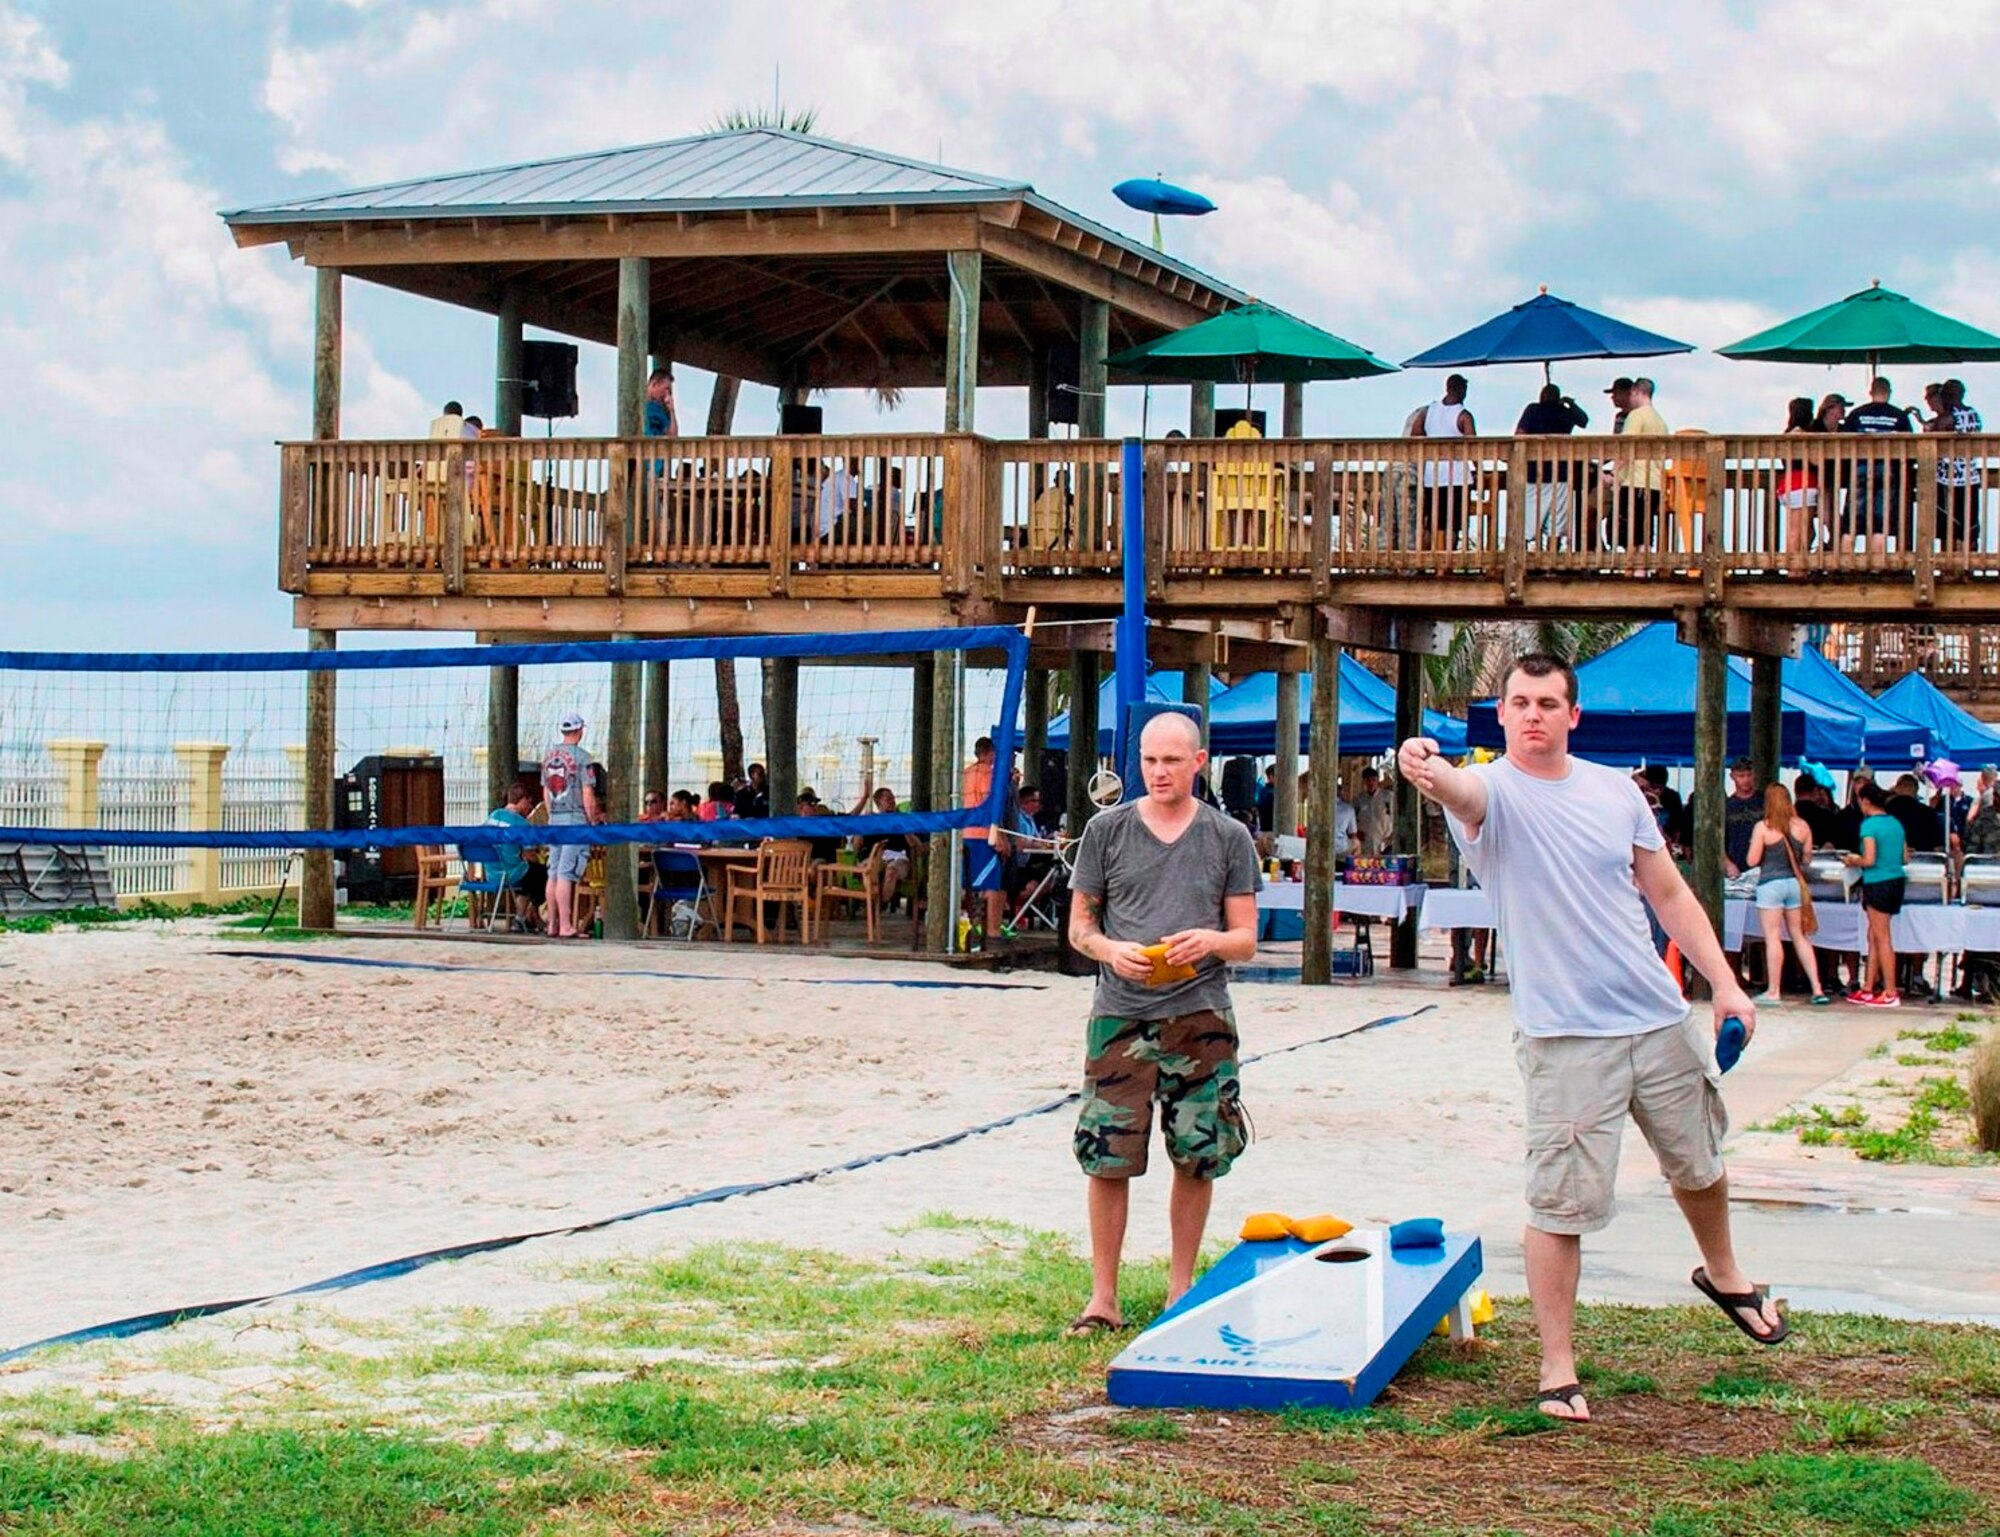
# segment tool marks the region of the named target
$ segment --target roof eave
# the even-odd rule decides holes
[[[1002,203],[1029,199],[1028,189],[997,187],[889,194],[831,194],[769,197],[650,200],[641,199],[535,204],[484,204],[389,206],[347,209],[330,207],[309,208],[284,204],[220,211],[218,215],[228,227],[421,221],[434,222],[475,219],[499,222],[523,219],[661,215],[684,213],[782,212],[795,209],[840,208],[854,209]]]

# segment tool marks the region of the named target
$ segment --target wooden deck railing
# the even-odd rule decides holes
[[[1709,585],[1837,577],[1908,584],[1920,604],[1941,584],[2000,574],[2000,436],[1711,436],[1692,432],[1667,438],[1508,438],[1461,440],[1155,440],[1145,446],[1149,578],[1158,592],[1184,581],[1273,576],[1326,584],[1361,577],[1498,580],[1515,600],[1529,581],[1580,575],[1701,578]],[[1051,577],[1114,578],[1123,557],[1120,445],[1112,441],[993,442],[968,436],[875,435],[699,439],[503,439],[298,443],[283,446],[281,585],[298,592],[315,572],[433,577],[454,593],[492,573],[598,573],[610,593],[643,573],[768,573],[774,593],[806,575],[891,574],[931,578],[945,594]]]

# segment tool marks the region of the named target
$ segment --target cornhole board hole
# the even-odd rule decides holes
[[[1442,1247],[1393,1250],[1386,1229],[1357,1229],[1329,1243],[1307,1244],[1297,1239],[1238,1243],[1190,1291],[1123,1350],[1109,1367],[1108,1395],[1114,1404],[1137,1407],[1279,1410],[1286,1408],[1357,1410],[1368,1406],[1447,1315],[1454,1339],[1471,1337],[1470,1290],[1483,1269],[1478,1236],[1447,1233]]]

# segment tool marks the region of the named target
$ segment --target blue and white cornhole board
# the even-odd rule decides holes
[[[1279,1410],[1285,1408],[1356,1410],[1368,1406],[1447,1315],[1455,1338],[1470,1337],[1469,1291],[1483,1269],[1478,1236],[1448,1233],[1441,1248],[1392,1250],[1387,1230],[1356,1230],[1332,1242],[1311,1245],[1294,1239],[1239,1243],[1111,1363],[1107,1389],[1112,1403],[1137,1407]]]

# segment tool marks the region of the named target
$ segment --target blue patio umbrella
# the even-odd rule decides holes
[[[1458,368],[1511,363],[1543,363],[1546,378],[1552,361],[1597,358],[1643,357],[1694,351],[1693,345],[1653,333],[1549,294],[1545,286],[1537,296],[1407,360],[1404,367]]]

